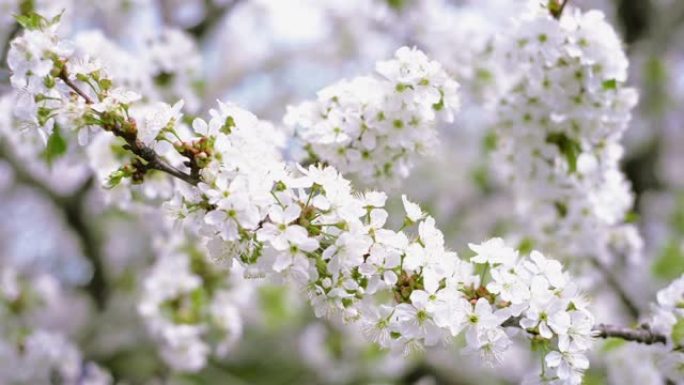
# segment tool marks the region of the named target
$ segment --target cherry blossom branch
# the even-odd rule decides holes
[[[125,139],[127,143],[123,148],[130,151],[147,162],[146,167],[149,169],[160,171],[165,173],[192,185],[196,185],[200,182],[199,173],[194,172],[191,174],[186,173],[172,166],[162,158],[152,149],[146,146],[138,139],[126,137],[116,133],[116,131],[112,131],[116,135]]]
[[[182,171],[171,165],[151,148],[147,146],[138,139],[137,135],[126,132],[120,127],[116,126],[104,127],[104,128],[126,141],[124,148],[147,162],[146,169],[161,171],[192,185],[197,185],[200,180],[199,175],[196,171],[191,174]],[[60,72],[59,77],[71,90],[84,99],[88,105],[95,103],[92,98],[69,78],[66,67]]]
[[[90,105],[94,104],[94,101],[82,90],[69,78],[68,73],[65,66],[60,73],[59,77],[67,86],[84,99],[86,103]]]
[[[610,338],[618,338],[627,341],[635,342],[649,345],[658,343],[663,344],[667,344],[667,337],[651,330],[650,326],[646,324],[641,325],[639,329],[607,324],[597,324],[592,330],[593,337],[605,339]],[[520,326],[521,317],[511,317],[502,324],[502,327],[510,327],[519,328],[532,335],[537,335],[539,331],[532,329],[526,329]]]

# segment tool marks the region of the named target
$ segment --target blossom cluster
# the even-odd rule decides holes
[[[70,136],[77,136],[80,144],[94,142],[93,150],[88,152],[98,176],[105,186],[112,188],[119,184],[138,185],[145,176],[149,182],[146,187],[133,189],[145,198],[167,198],[170,185],[169,179],[153,170],[158,168],[190,162],[192,167],[199,168],[199,157],[206,156],[201,149],[179,141],[182,133],[191,133],[181,122],[181,108],[185,105],[182,100],[172,106],[162,102],[146,103],[140,94],[123,87],[112,87],[115,81],[106,70],[111,67],[123,72],[127,61],[115,62],[110,61],[104,66],[99,59],[94,59],[87,51],[61,39],[58,34],[58,19],[47,20],[38,16],[24,34],[13,40],[8,56],[12,85],[20,92],[17,103],[21,107],[14,112],[22,125],[37,127],[47,145],[47,157],[64,155]],[[152,148],[164,156],[163,164],[152,158]],[[124,78],[121,83],[140,84],[134,79]],[[92,35],[84,41],[103,39]],[[132,153],[120,150],[125,146],[132,149]],[[131,191],[122,194],[130,200]]]
[[[166,209],[202,238],[215,258],[234,259],[245,267],[251,276],[287,276],[308,293],[316,315],[339,318],[361,324],[371,340],[383,347],[406,352],[419,347],[442,344],[465,331],[469,350],[480,353],[488,362],[496,362],[511,343],[503,324],[511,318],[522,317],[508,326],[521,328],[543,344],[556,347],[547,353],[544,376],[577,385],[588,364],[584,352],[589,348],[593,321],[576,287],[562,271],[561,265],[533,252],[529,258],[521,258],[499,238],[473,247],[479,256],[467,263],[445,247],[443,234],[435,227],[435,220],[424,214],[419,206],[402,197],[405,213],[402,230],[387,229],[386,194],[374,191],[355,196],[349,182],[330,166],[287,168],[284,163],[262,156],[257,164],[252,156],[241,157],[234,148],[251,155],[249,144],[241,140],[240,132],[248,131],[239,115],[247,113],[234,107],[227,117],[221,116],[217,123],[231,121],[231,130],[213,130],[207,141],[217,144],[211,161],[202,171],[203,178],[197,187],[181,190],[179,196]],[[488,273],[476,275],[475,264],[488,265]],[[379,298],[390,296],[391,301],[378,304]],[[418,230],[412,235],[406,231],[411,228]]]
[[[414,163],[417,154],[428,154],[436,141],[435,127],[440,120],[450,122],[459,106],[458,85],[437,62],[431,60],[422,52],[415,48],[403,47],[396,51],[394,59],[377,63],[375,76],[364,76],[338,82],[318,92],[317,99],[289,108],[284,120],[287,125],[298,128],[298,136],[302,139],[312,161],[324,162],[334,166],[346,175],[353,175],[366,183],[392,184],[407,176]]]
[[[634,227],[624,222],[633,202],[629,184],[619,168],[619,162],[624,151],[620,142],[631,116],[630,112],[638,100],[636,91],[625,86],[628,64],[618,36],[599,11],[584,12],[568,7],[559,21],[552,17],[548,9],[539,6],[518,19],[518,27],[500,38],[496,50],[519,69],[518,80],[499,102],[496,126],[497,150],[495,166],[514,187],[519,212],[530,230],[530,236],[542,250],[555,250],[559,256],[591,256],[607,262],[617,253],[634,258],[639,252],[641,241]]]
[[[138,309],[152,337],[159,343],[161,356],[170,367],[177,371],[194,372],[205,367],[210,355],[222,357],[229,353],[241,337],[243,327],[240,307],[251,299],[251,286],[244,283],[240,272],[232,272],[212,263],[201,253],[188,245],[177,245],[172,242],[172,246],[166,245],[158,254],[157,261],[143,281],[143,292]]]
[[[547,372],[543,375],[577,385],[588,364],[584,352],[589,348],[593,321],[577,289],[563,272],[560,263],[548,260],[536,251],[528,258],[519,258],[517,253],[498,238],[472,248],[479,254],[471,263],[459,259],[457,254],[446,249],[442,233],[436,228],[434,219],[424,214],[419,206],[402,197],[405,209],[404,228],[395,232],[385,227],[388,215],[384,208],[387,197],[383,192],[369,192],[355,197],[349,183],[332,167],[312,166],[289,172],[282,167],[261,174],[260,182],[270,187],[270,194],[249,195],[256,190],[245,175],[231,166],[232,178],[210,186],[200,183],[198,190],[205,191],[204,197],[195,191],[196,202],[186,193],[181,200],[187,212],[196,207],[192,215],[184,218],[186,224],[207,238],[209,246],[223,253],[219,257],[234,258],[246,267],[253,276],[277,275],[289,277],[305,289],[318,316],[337,317],[362,324],[369,338],[383,347],[407,352],[414,348],[442,344],[465,331],[469,350],[480,353],[486,361],[495,362],[512,342],[502,325],[512,317],[521,317],[520,321],[511,325],[523,329],[537,340],[558,346],[546,355]],[[476,275],[474,263],[489,266],[489,275]],[[378,305],[378,298],[389,295],[393,301]],[[404,229],[415,228],[418,234],[409,235]]]

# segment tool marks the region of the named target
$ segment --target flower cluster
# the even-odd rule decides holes
[[[497,300],[507,305],[507,309],[511,316],[519,320],[519,326],[533,336],[532,340],[545,354],[541,375],[542,382],[566,384],[580,384],[582,380],[582,372],[590,366],[586,354],[592,344],[592,330],[595,320],[587,308],[587,304],[580,294],[577,285],[573,283],[558,261],[547,259],[540,252],[532,251],[528,258],[520,258],[515,250],[505,246],[503,240],[496,238],[479,245],[469,245],[476,254],[470,261],[485,266],[485,272],[489,272],[491,279],[483,286],[490,295],[496,296]],[[485,340],[491,345],[489,353],[494,354],[497,346],[493,341]],[[498,342],[498,348],[505,346],[502,342]]]
[[[168,365],[175,370],[192,372],[200,370],[205,366],[210,355],[225,356],[240,339],[242,332],[242,319],[239,306],[250,300],[251,296],[239,273],[233,273],[210,263],[202,254],[188,246],[175,246],[166,246],[160,253],[157,261],[144,281],[143,294],[138,309],[152,337],[159,343],[161,356]],[[233,280],[241,281],[237,284],[230,286]]]
[[[197,170],[201,166],[199,158],[205,154],[199,149],[180,141],[182,100],[171,106],[165,103],[141,104],[142,96],[123,87],[113,87],[114,81],[99,61],[94,59],[81,49],[74,50],[72,44],[62,41],[57,34],[58,19],[48,20],[36,15],[32,24],[27,26],[26,32],[13,41],[9,53],[9,64],[12,71],[12,85],[21,92],[16,104],[22,107],[15,110],[15,115],[25,125],[37,127],[47,143],[46,154],[49,159],[64,155],[68,145],[70,136],[77,136],[80,145],[94,140],[96,151],[87,151],[103,185],[112,188],[124,181],[128,184],[140,184],[144,178],[158,181],[156,190],[146,187],[141,195],[148,198],[166,198],[170,187],[167,177],[161,177],[155,170],[170,169],[175,166]],[[163,160],[154,150],[163,155]],[[131,194],[122,194],[129,198]]]
[[[633,227],[624,223],[626,215],[633,202],[630,186],[618,167],[623,151],[620,141],[630,119],[630,112],[637,100],[636,90],[625,87],[628,63],[616,33],[598,11],[581,12],[569,7],[558,21],[543,6],[518,19],[519,26],[502,38],[498,48],[501,54],[520,69],[520,79],[500,100],[496,128],[498,145],[496,166],[514,187],[517,198],[518,209],[538,246],[545,250],[556,250],[559,256],[592,256],[609,262],[616,248],[630,256],[638,254],[641,242]]]
[[[503,326],[522,328],[536,341],[549,347],[552,343],[558,347],[547,354],[545,377],[577,385],[588,364],[584,352],[589,348],[593,322],[577,289],[562,271],[560,263],[548,260],[536,251],[528,258],[521,258],[498,238],[472,248],[479,254],[471,263],[459,259],[457,254],[446,249],[442,233],[436,228],[434,219],[424,214],[419,206],[402,197],[405,213],[402,230],[387,229],[386,194],[372,191],[356,196],[347,181],[332,167],[312,166],[291,170],[276,162],[263,161],[258,164],[250,164],[238,156],[228,157],[217,152],[203,172],[203,183],[182,193],[174,202],[176,216],[206,240],[215,257],[236,259],[252,275],[263,276],[276,275],[289,277],[308,293],[317,316],[337,317],[361,324],[370,339],[383,347],[407,352],[418,347],[442,344],[465,331],[469,351],[478,352],[489,362],[496,362],[512,342]],[[231,130],[215,130],[208,140],[224,144],[215,148],[230,152],[238,140],[242,122],[235,109],[231,118]],[[489,272],[479,276],[474,264],[485,264]],[[379,298],[390,296],[391,301],[378,304]],[[413,235],[404,230],[417,229]]]
[[[459,103],[457,95],[458,84],[444,71],[439,63],[429,60],[420,50],[403,47],[395,53],[395,59],[376,64],[377,76],[367,76],[341,81],[319,91],[317,100],[303,103],[298,106],[289,108],[284,120],[287,125],[299,128],[298,134],[303,141],[311,159],[333,165],[346,175],[354,175],[366,183],[377,182],[384,184],[395,182],[408,175],[417,154],[429,153],[436,139],[435,125],[440,121],[451,121]]]
[[[26,30],[23,35],[13,40],[8,55],[7,61],[12,73],[10,80],[13,88],[25,91],[25,96],[19,104],[20,108],[16,112],[17,116],[43,129],[44,133],[48,135],[52,133],[55,121],[53,112],[64,106],[61,104],[62,98],[61,90],[56,86],[56,79],[63,73],[59,65],[59,58],[69,58],[74,52],[72,45],[60,39],[57,33],[58,25],[57,20],[50,20],[40,19],[40,24]],[[62,109],[65,113],[68,108]]]

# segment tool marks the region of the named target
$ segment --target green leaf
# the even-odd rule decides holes
[[[478,81],[486,83],[492,83],[494,79],[494,76],[492,72],[487,69],[483,68],[479,68],[477,69],[476,70],[475,77]]]
[[[527,237],[522,239],[518,245],[518,249],[521,254],[529,254],[533,249],[534,251],[534,242],[531,238]]]
[[[481,165],[483,166],[476,167],[472,170],[471,175],[473,181],[482,192],[485,193],[489,192],[491,190],[490,179],[488,169],[485,165]]]
[[[154,77],[154,81],[157,86],[162,87],[167,87],[171,85],[174,81],[175,76],[173,73],[161,72],[161,73]]]
[[[666,280],[671,280],[678,277],[684,273],[684,253],[678,240],[673,239],[665,246],[658,257],[652,265],[652,272],[657,277]]]
[[[59,125],[55,125],[53,132],[48,139],[46,148],[44,152],[44,156],[48,164],[52,165],[55,160],[64,155],[67,151],[67,142],[61,134]]]
[[[625,223],[629,223],[631,224],[636,223],[640,220],[640,216],[637,212],[633,211],[628,211],[630,212],[627,212],[624,219]]]
[[[549,349],[549,341],[542,338],[535,338],[531,340],[531,350],[534,352],[541,352],[546,353]]]
[[[567,205],[563,202],[556,201],[555,203],[554,201],[554,206],[560,218],[564,218],[568,215],[568,210]]]
[[[27,13],[19,15],[14,16],[16,20],[24,29],[31,30],[37,30],[45,26],[47,22],[44,17],[32,11]]]
[[[678,196],[677,201],[676,208],[671,218],[671,223],[674,230],[680,235],[684,236],[684,192]]]
[[[229,135],[232,131],[232,130],[236,125],[234,118],[232,116],[228,116],[225,121],[224,125],[221,127],[220,132],[225,133],[223,134]]]
[[[546,137],[546,142],[557,146],[559,150],[565,157],[568,164],[568,169],[571,174],[577,171],[577,159],[581,152],[581,144],[570,138],[564,133],[551,133]]]
[[[106,189],[111,189],[115,187],[120,184],[120,183],[124,178],[128,178],[132,176],[135,170],[134,168],[128,165],[124,165],[115,171],[110,174],[107,179],[105,186]]]
[[[264,314],[264,319],[268,327],[274,329],[277,327],[282,326],[287,320],[292,318],[293,314],[288,305],[286,295],[282,288],[274,285],[266,285],[259,288],[258,295],[262,310]]]
[[[667,81],[668,75],[667,71],[668,67],[659,57],[655,56],[648,59],[645,66],[645,75],[647,83],[661,84]]]
[[[53,25],[59,23],[65,11],[66,10],[62,10],[62,11],[51,19],[50,18],[49,25]]]
[[[605,375],[595,372],[591,371],[586,373],[585,374],[583,378],[582,385],[605,385]]]
[[[675,325],[673,327],[671,336],[672,338],[673,343],[677,345],[681,345],[684,339],[684,319],[679,319]]]
[[[611,79],[603,82],[602,85],[604,90],[616,90],[617,88],[618,83],[617,82],[615,79]]]
[[[202,288],[199,288],[194,291],[191,294],[192,309],[194,314],[196,314],[198,318],[200,314],[205,307],[208,303],[208,299],[206,293]]]
[[[408,2],[408,0],[387,0],[388,5],[396,10],[401,10]]]
[[[484,136],[483,141],[483,147],[486,153],[490,153],[496,150],[498,146],[498,137],[497,133],[493,130],[491,131],[490,131]]]
[[[441,89],[439,90],[440,94],[440,98],[439,102],[432,105],[432,107],[435,111],[439,111],[443,110],[445,106],[444,99],[444,94],[442,90]]]
[[[622,339],[616,338],[608,338],[604,343],[601,349],[604,352],[609,352],[617,349],[626,344],[626,341]]]
[[[120,184],[121,180],[124,178],[124,174],[120,169],[113,172],[107,177],[107,181],[105,187],[108,189],[112,189]]]

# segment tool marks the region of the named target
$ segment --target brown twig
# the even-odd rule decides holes
[[[94,102],[90,96],[82,90],[70,79],[68,74],[66,64],[62,69],[58,77],[70,88],[85,100],[86,103],[90,105],[94,104]]]
[[[641,328],[635,329],[622,327],[611,325],[600,324],[594,328],[594,336],[600,338],[619,338],[627,341],[631,341],[649,345],[658,343],[661,344],[667,344],[667,336],[653,332],[645,323]]]
[[[146,166],[150,169],[152,169],[166,173],[185,182],[196,186],[200,182],[198,173],[189,174],[180,170],[169,164],[166,160],[161,157],[151,148],[147,146],[138,139],[136,135],[131,135],[116,125],[105,129],[122,138],[128,143],[123,147],[147,162]],[[69,78],[66,66],[60,73],[59,78],[71,89],[85,100],[87,104],[93,104],[93,99]]]
[[[185,182],[196,186],[200,180],[199,173],[188,174],[172,166],[162,158],[152,149],[144,145],[140,140],[133,138],[129,138],[113,132],[118,136],[123,137],[127,144],[123,147],[132,152],[139,157],[145,160],[148,168],[166,173]]]
[[[613,325],[600,324],[593,327],[593,337],[606,339],[609,338],[617,338],[625,340],[649,345],[658,343],[663,344],[667,344],[667,337],[661,334],[653,332],[647,324],[643,324],[640,328],[632,328]],[[521,317],[513,317],[506,320],[501,326],[508,327],[522,328],[520,324]],[[533,329],[525,329],[526,332],[533,335],[538,335],[537,331]]]

